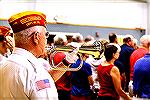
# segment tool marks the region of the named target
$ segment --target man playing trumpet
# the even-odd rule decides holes
[[[55,82],[56,87],[58,92],[58,96],[59,100],[70,100],[71,84],[71,71],[67,71],[68,68],[69,70],[69,65],[71,65],[71,64],[76,62],[77,58],[78,48],[75,49],[71,52],[70,53],[61,51],[54,51],[54,52],[50,54],[50,60],[49,60],[52,67],[52,70],[49,71],[50,74],[53,78]],[[58,47],[61,46],[66,46],[67,42],[67,40],[66,36],[56,35],[54,38],[54,46]]]

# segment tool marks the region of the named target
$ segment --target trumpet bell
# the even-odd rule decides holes
[[[102,53],[103,55],[104,49],[105,48],[101,41],[96,41],[90,46],[88,46],[84,45],[80,47],[79,46],[79,51],[77,52],[81,53],[85,53],[91,55],[95,58],[97,59],[101,58]],[[54,51],[60,51],[69,52],[74,51],[72,50],[76,48],[75,47],[69,46],[58,46],[56,47],[46,48],[50,53]]]
[[[81,63],[80,63],[79,67],[75,68],[71,68],[71,64],[69,65],[64,64],[63,59],[64,61],[65,55],[63,52],[54,51],[56,52],[53,52],[50,56],[50,63],[51,67],[50,65],[51,69],[50,67],[51,71],[49,71],[50,74],[53,78],[55,82],[61,78],[63,74],[67,71],[77,71],[81,69],[83,63],[82,58],[78,57],[81,59]]]
[[[56,46],[58,47],[46,48],[49,52],[52,57],[52,59],[48,61],[52,62],[51,63],[51,69],[57,71],[78,71],[82,66],[82,61],[83,63],[82,58],[83,57],[79,57],[80,60],[81,58],[81,63],[79,67],[77,68],[72,68],[69,66],[63,65],[61,64],[62,62],[61,60],[60,64],[57,65],[55,65],[55,61],[54,56],[56,56],[55,54],[60,51],[63,52],[72,52],[75,48],[76,47],[68,46]],[[81,53],[85,53],[91,55],[96,59],[98,59],[102,58],[104,50],[104,45],[100,42],[102,41],[95,41],[92,46],[84,46],[86,45],[79,47],[78,55],[83,54]]]

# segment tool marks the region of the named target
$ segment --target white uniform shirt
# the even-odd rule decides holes
[[[54,82],[52,78],[47,71],[43,68],[42,64],[38,62],[38,60],[33,54],[29,52],[24,49],[18,48],[16,48],[12,55],[11,54],[5,64],[1,67],[0,68],[0,100],[10,99],[13,100],[54,100],[58,100],[58,96],[56,88]]]
[[[5,62],[7,58],[4,56],[0,54],[0,66]]]
[[[51,67],[48,61],[42,58],[38,58],[39,61],[43,66],[45,70],[50,71],[51,69]]]

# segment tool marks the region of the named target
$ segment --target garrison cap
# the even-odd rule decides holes
[[[0,26],[0,35],[5,37],[5,36],[9,35],[11,29],[8,27],[4,26]]]
[[[42,26],[46,27],[46,15],[40,12],[32,11],[24,11],[26,12],[22,12],[14,15],[9,18],[8,21],[14,33],[16,33],[26,29],[33,26]]]

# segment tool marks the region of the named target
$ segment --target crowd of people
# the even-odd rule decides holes
[[[108,39],[99,40],[103,46],[102,50],[99,50],[99,58],[95,58],[87,52],[80,52],[80,47],[87,47],[95,46],[94,44],[96,40],[92,36],[88,35],[84,39],[82,35],[67,38],[67,36],[59,35],[54,36],[47,35],[46,26],[46,15],[41,12],[33,11],[26,11],[11,16],[8,20],[11,27],[4,26],[0,26],[0,100],[119,100],[122,98],[126,100],[130,100],[136,98],[146,99],[150,99],[150,53],[150,35],[143,35],[140,39],[140,46],[135,41],[136,38],[131,35],[126,35],[123,39],[123,44],[118,44],[117,33],[110,33]],[[59,51],[53,50],[57,47],[70,47],[74,48],[70,51]],[[10,31],[11,30],[13,31],[13,36]]]

